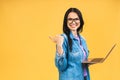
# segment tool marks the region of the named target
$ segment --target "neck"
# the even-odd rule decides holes
[[[77,33],[76,29],[75,31],[72,31],[72,33],[76,38],[78,36]]]

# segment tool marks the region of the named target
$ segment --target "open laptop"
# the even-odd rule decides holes
[[[117,44],[114,44],[108,53],[105,57],[106,58],[88,58],[88,59],[83,61],[82,63],[87,63],[85,64],[89,63],[88,64],[101,63],[105,61],[112,51],[116,45]]]

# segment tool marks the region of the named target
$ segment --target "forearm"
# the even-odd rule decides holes
[[[63,53],[63,47],[61,45],[57,45],[57,53],[60,55],[64,54]]]
[[[56,65],[60,72],[61,71],[62,71],[66,69],[67,67],[67,61],[64,51],[62,55],[59,55],[59,53],[56,53],[56,57],[55,62]]]

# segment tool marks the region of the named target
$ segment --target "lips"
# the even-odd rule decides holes
[[[71,29],[72,28],[74,28],[78,25],[72,24],[70,24]]]
[[[72,28],[76,28],[76,26],[69,26]]]

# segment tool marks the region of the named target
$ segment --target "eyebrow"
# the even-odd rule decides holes
[[[71,18],[70,16],[69,18]],[[78,18],[78,17],[77,16],[77,18]]]

